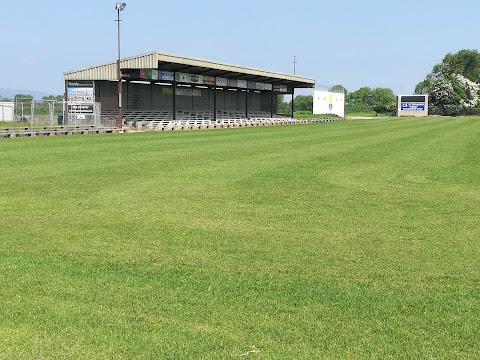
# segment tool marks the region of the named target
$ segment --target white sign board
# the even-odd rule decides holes
[[[338,93],[316,90],[315,89],[313,100],[313,114],[334,114],[344,118],[345,96],[343,93]]]

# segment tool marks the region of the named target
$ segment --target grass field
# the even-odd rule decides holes
[[[7,139],[0,139],[0,359],[232,359],[236,358],[281,359],[480,359],[480,245],[480,119],[400,119],[394,118],[253,128]]]

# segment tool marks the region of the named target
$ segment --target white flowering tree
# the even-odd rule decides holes
[[[441,63],[434,66],[433,70],[426,76],[425,80],[419,83],[414,91],[418,94],[423,93],[429,94],[430,109],[432,114],[449,115],[480,114],[480,53],[475,50],[462,50],[455,54],[448,53]]]

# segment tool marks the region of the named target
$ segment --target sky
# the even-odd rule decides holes
[[[316,83],[323,86],[343,85],[350,93],[364,86],[391,88],[395,94],[412,94],[415,87],[448,52],[454,53],[462,49],[479,49],[480,31],[478,24],[480,0],[445,1],[441,0],[327,0],[175,0],[123,0],[128,4],[121,14],[121,58],[156,51],[204,59],[288,74],[293,74],[295,56],[297,75],[315,79]],[[115,1],[105,0],[42,0],[4,1],[2,7],[0,25],[2,54],[0,58],[1,69],[0,88],[32,90],[54,95],[64,94],[64,72],[116,60],[118,55]],[[313,94],[313,90],[300,90],[296,94]]]

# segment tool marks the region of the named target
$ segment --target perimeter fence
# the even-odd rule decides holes
[[[102,126],[101,107],[101,103],[63,101],[55,100],[36,100],[29,98],[17,98],[14,100],[1,102],[0,111],[0,121],[9,122],[21,122],[30,126],[47,125],[51,126],[58,125],[93,126]]]

